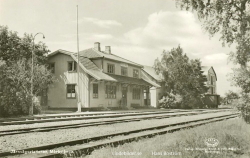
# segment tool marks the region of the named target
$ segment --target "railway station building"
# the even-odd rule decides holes
[[[80,99],[82,109],[83,108],[87,108],[106,107],[110,108],[123,107],[146,106],[150,106],[150,88],[155,87],[160,87],[160,85],[150,79],[144,74],[143,69],[144,67],[141,65],[118,56],[111,52],[111,46],[106,46],[104,51],[101,50],[101,46],[99,42],[95,42],[94,47],[79,52],[79,63],[78,62],[78,57],[77,53],[63,50],[58,50],[48,55],[50,68],[55,75],[58,81],[54,83],[48,91],[47,96],[47,104],[48,108],[67,108],[76,109],[78,100]],[[77,71],[78,63],[79,65],[79,85],[78,82],[78,76]],[[78,85],[80,91],[78,92]],[[80,97],[78,99],[78,93]]]

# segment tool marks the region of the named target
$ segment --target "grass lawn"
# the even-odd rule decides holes
[[[92,154],[86,157],[90,158],[109,158],[120,157],[124,158],[129,157],[142,157],[144,158],[157,157],[188,158],[250,158],[250,125],[237,118],[210,124],[205,125],[195,128],[178,131],[178,132],[161,135],[148,139],[142,139],[136,142],[124,144],[114,148],[112,147],[106,147],[99,150],[94,151]],[[208,146],[214,143],[205,141],[209,138],[213,138],[217,140],[218,145],[214,144],[214,147]]]

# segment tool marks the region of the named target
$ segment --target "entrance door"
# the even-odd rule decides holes
[[[144,89],[144,105],[146,106],[150,105],[150,95],[148,87],[147,89]]]
[[[127,106],[127,87],[122,87],[122,106]]]

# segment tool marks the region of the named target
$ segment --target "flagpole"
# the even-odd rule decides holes
[[[80,77],[79,74],[80,69],[79,68],[79,62],[80,64],[79,60],[79,56],[80,58],[79,53],[79,43],[78,28],[78,4],[77,6],[77,61],[78,59],[77,64],[78,62],[77,67],[77,76],[78,76],[77,80],[78,94],[77,92],[78,96],[77,95],[78,101],[77,105],[78,109],[78,112],[81,112],[81,107],[80,92],[79,77]]]

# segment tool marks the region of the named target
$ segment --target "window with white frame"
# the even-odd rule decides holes
[[[115,73],[115,65],[113,64],[107,64],[107,72],[113,74]]]
[[[68,84],[67,87],[67,98],[72,99],[72,98],[76,98],[76,94],[75,87],[77,85],[73,84]]]
[[[110,85],[106,85],[106,89],[105,94],[106,92],[106,98],[113,99],[117,98],[116,97],[116,86]]]
[[[68,71],[76,71],[77,69],[77,63],[74,61],[68,61]]]

